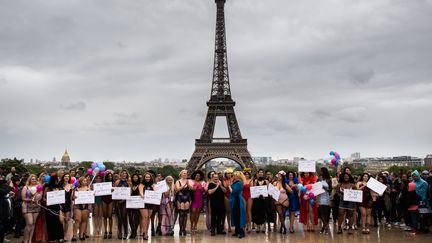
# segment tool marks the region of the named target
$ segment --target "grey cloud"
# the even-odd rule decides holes
[[[0,73],[0,87],[7,84],[8,82],[6,78],[2,75]]]
[[[373,69],[363,68],[354,68],[350,70],[348,75],[349,75],[350,80],[355,84],[356,84],[360,85],[369,83],[372,78],[374,77],[375,73]]]
[[[0,12],[0,74],[7,78],[7,84],[0,78],[0,113],[9,115],[0,117],[4,136],[0,143],[0,156],[49,158],[66,147],[75,152],[71,156],[78,160],[92,159],[149,160],[158,157],[188,158],[193,151],[194,139],[199,137],[204,122],[212,77],[214,47],[215,7],[214,1],[190,0],[186,3],[180,0],[150,1],[84,1],[2,1]],[[430,1],[392,1],[356,0],[324,2],[273,0],[271,5],[268,1],[235,0],[226,2],[226,19],[229,70],[233,99],[237,102],[236,113],[243,136],[249,139],[249,149],[256,155],[317,158],[327,154],[330,146],[345,155],[359,150],[364,155],[396,154],[408,149],[412,155],[423,156],[430,151],[430,138],[432,118],[430,111],[432,86],[431,51],[432,35],[431,28],[432,18]]]
[[[69,110],[82,111],[86,109],[86,103],[82,101],[78,101],[80,102],[67,104],[65,105],[61,105],[60,108],[64,110]]]

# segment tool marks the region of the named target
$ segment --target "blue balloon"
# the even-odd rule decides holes
[[[101,172],[104,172],[106,169],[105,165],[103,164],[99,164],[98,167]]]
[[[314,204],[315,200],[313,199],[311,199],[309,200],[310,204]]]
[[[48,175],[47,174],[44,178],[45,183],[48,183],[51,178],[52,177]]]
[[[329,155],[330,154],[332,157],[334,155],[334,151],[330,151]]]
[[[302,184],[298,184],[297,186],[300,191],[302,191],[303,185]]]
[[[307,189],[304,187],[302,187],[301,191],[302,193],[306,193]]]

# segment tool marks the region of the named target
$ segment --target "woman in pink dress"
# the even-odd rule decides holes
[[[191,213],[190,217],[191,225],[191,233],[195,233],[197,230],[197,225],[199,218],[201,209],[203,208],[203,194],[205,193],[206,189],[206,184],[204,180],[204,173],[200,170],[198,170],[193,173],[192,172],[191,178],[194,179],[192,192],[193,192],[191,208]]]

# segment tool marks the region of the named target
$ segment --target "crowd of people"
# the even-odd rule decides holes
[[[7,175],[3,170],[0,176],[0,243],[6,234],[13,233],[16,238],[23,237],[23,243],[48,241],[49,242],[84,241],[91,235],[87,232],[90,216],[93,224],[93,237],[102,237],[106,239],[134,239],[139,236],[147,241],[149,232],[153,236],[157,235],[174,236],[174,224],[179,223],[179,237],[197,233],[199,219],[205,212],[205,226],[212,236],[230,234],[239,238],[252,234],[277,232],[281,234],[294,233],[298,230],[313,232],[317,230],[320,234],[327,235],[330,231],[330,223],[334,224],[335,233],[342,234],[344,231],[351,235],[355,230],[368,235],[371,227],[398,227],[413,233],[429,231],[432,182],[432,175],[427,172],[410,171],[406,173],[388,173],[353,175],[348,167],[337,169],[336,176],[332,177],[326,167],[322,167],[318,173],[307,172],[281,171],[275,174],[260,169],[253,173],[251,170],[235,171],[231,169],[221,172],[210,171],[205,174],[200,169],[190,174],[185,170],[181,171],[176,182],[172,175],[165,176],[151,171],[141,172],[137,171],[131,175],[125,170],[116,173],[110,170],[95,176],[77,170],[64,171],[60,170],[47,176],[45,172],[35,175],[26,173],[18,174],[13,167]],[[144,208],[126,208],[126,200],[113,200],[111,195],[95,196],[95,204],[75,204],[76,192],[93,190],[94,183],[110,182],[113,187],[130,187],[131,195],[144,197],[145,191],[154,190],[154,184],[165,180],[168,190],[162,194],[160,205],[146,204]],[[267,186],[271,184],[280,192],[278,200],[260,195],[252,199],[250,188],[257,186]],[[47,206],[46,201],[48,191],[65,190],[65,203]],[[344,201],[344,192],[348,189],[363,190],[362,202]],[[387,186],[383,194],[379,194],[370,189],[366,183],[372,177]],[[324,191],[315,197],[305,190],[319,181]],[[117,235],[113,236],[113,221],[117,222]],[[295,223],[298,218],[299,224]]]

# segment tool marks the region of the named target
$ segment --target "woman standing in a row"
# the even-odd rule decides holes
[[[33,233],[35,228],[35,224],[39,213],[40,212],[40,208],[38,204],[42,198],[42,192],[37,190],[38,184],[36,175],[30,175],[27,181],[26,186],[24,186],[21,193],[22,199],[22,213],[24,217],[26,224],[24,231],[24,243],[30,243],[33,237]]]
[[[148,230],[153,209],[153,205],[151,204],[145,204],[145,208],[141,209],[140,208],[141,220],[141,231],[143,234],[143,238],[144,240],[148,240]],[[145,194],[147,190],[153,191],[155,189],[153,188],[154,180],[152,174],[148,172],[147,172],[143,175],[143,179],[141,185],[140,183],[139,192],[141,197],[144,198]]]
[[[246,213],[245,202],[243,196],[242,197],[243,186],[246,180],[244,174],[239,171],[235,171],[233,179],[233,183],[229,186],[229,190],[231,191],[229,200],[230,204],[231,218],[231,225],[235,227],[235,233],[232,235],[241,238],[245,237],[245,233],[244,229],[246,226]]]

